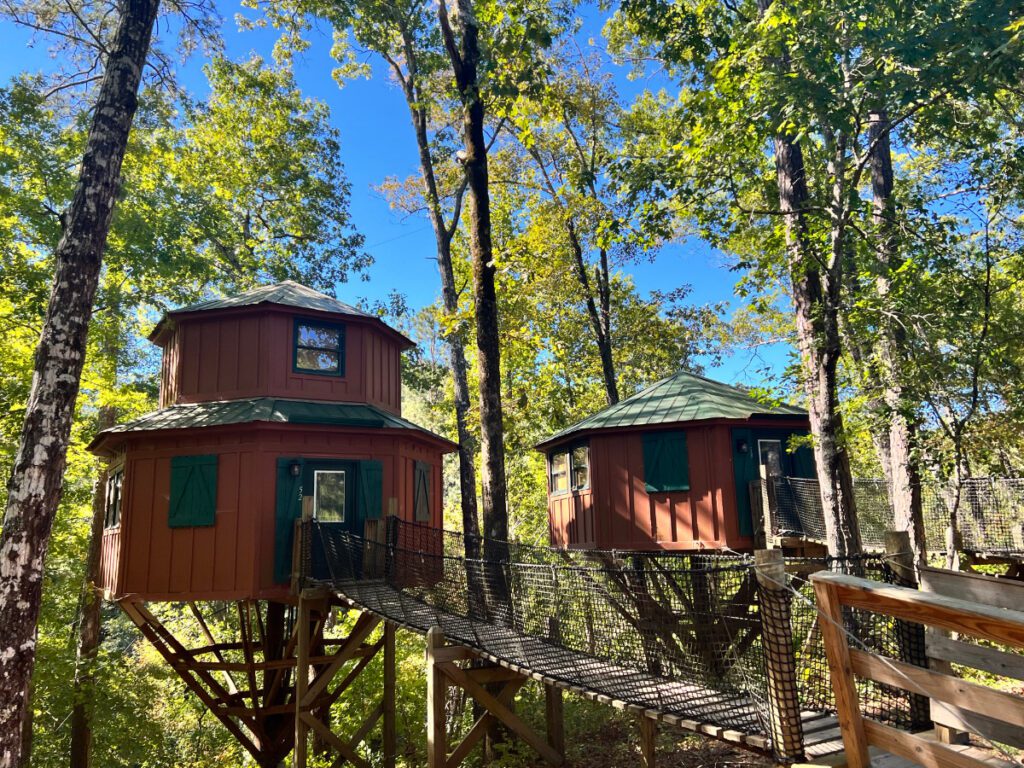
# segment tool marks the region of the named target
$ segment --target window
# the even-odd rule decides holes
[[[122,501],[123,475],[123,468],[120,467],[109,472],[106,486],[104,528],[117,528],[120,524]]]
[[[555,453],[550,455],[550,492],[554,494],[567,492],[568,490],[577,491],[589,489],[589,446],[584,444],[576,446],[564,452]]]
[[[571,461],[571,490],[576,491],[583,490],[589,488],[589,447],[584,445],[573,448],[570,455]]]
[[[425,462],[416,461],[414,467],[414,520],[427,523],[431,520],[430,501],[430,483],[431,465]]]
[[[296,320],[295,327],[295,348],[293,369],[298,372],[338,376],[344,376],[345,331],[344,326],[326,323]]]
[[[314,501],[313,514],[315,519],[322,522],[345,522],[346,484],[346,470],[315,470],[314,475]]]
[[[648,493],[659,493],[690,490],[686,436],[684,432],[666,432],[647,433],[642,436],[645,486]]]
[[[550,461],[550,492],[553,494],[566,492],[568,489],[568,465],[569,459],[566,453],[551,454]]]

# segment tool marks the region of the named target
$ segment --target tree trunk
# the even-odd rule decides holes
[[[457,45],[448,21],[447,10],[443,2],[439,4],[438,15],[463,107],[464,168],[469,191],[468,206],[470,242],[472,252],[480,403],[482,463],[481,469],[485,555],[488,560],[504,560],[506,555],[504,543],[508,537],[507,494],[504,460],[503,423],[501,394],[499,327],[495,282],[496,270],[492,246],[488,178],[487,145],[484,134],[485,114],[478,83],[479,31],[470,0],[458,0],[456,19],[462,37]],[[501,589],[500,579],[492,579],[491,589]]]
[[[393,67],[403,86],[416,138],[427,208],[435,238],[444,307],[450,318],[458,315],[458,293],[455,282],[451,249],[451,241],[459,222],[461,210],[461,191],[457,200],[451,223],[445,223],[428,134],[428,116],[420,98],[417,59],[411,35],[403,23],[402,28],[403,46],[408,73],[404,76],[396,63]],[[460,328],[446,335],[452,367],[457,432],[459,444],[460,480],[462,518],[467,558],[478,559],[480,530],[477,504],[475,460],[476,441],[469,427],[470,395],[468,380],[468,366],[465,351],[465,335]]]
[[[87,335],[104,249],[117,194],[121,167],[137,103],[137,93],[160,0],[124,0],[121,19],[108,58],[73,199],[64,219],[64,231],[55,253],[55,278],[35,360],[33,380],[23,430],[8,487],[8,500],[0,542],[0,625],[5,629],[0,646],[0,768],[16,768],[22,759],[22,725],[28,705],[27,692],[34,665],[44,563],[52,525],[60,499],[67,449],[85,354]]]
[[[814,438],[814,451],[829,552],[840,557],[861,552],[861,542],[850,465],[843,432],[843,423],[839,407],[837,369],[841,350],[839,320],[842,277],[843,222],[837,209],[832,212],[832,269],[822,276],[807,226],[806,211],[809,200],[805,165],[801,147],[788,134],[775,136],[774,146],[780,207],[784,222],[787,256],[795,310],[798,345],[804,370],[804,384],[808,399],[810,424]],[[759,13],[763,15],[771,5],[771,0],[758,0]],[[778,67],[785,69],[785,56]]]
[[[76,656],[71,724],[70,768],[89,768],[92,739],[91,706],[93,695],[95,658],[100,644],[101,628],[101,598],[98,589],[100,559],[107,501],[106,494],[109,473],[105,463],[97,475],[93,492],[91,531],[78,614],[78,642]],[[97,426],[100,431],[116,425],[115,409],[105,406],[100,408]]]
[[[833,556],[844,556],[861,552],[861,544],[848,454],[844,444],[842,418],[838,408],[838,388],[837,369],[840,352],[838,313],[839,287],[835,279],[823,281],[812,252],[804,212],[808,202],[808,193],[802,149],[787,136],[778,136],[774,142],[780,205],[784,218],[788,259],[796,316],[798,343],[803,363],[811,426],[814,437],[814,450],[829,551]]]
[[[576,226],[570,216],[566,213],[566,226],[573,255],[576,275],[584,294],[588,315],[598,348],[606,394],[607,404],[612,405],[618,403],[620,398],[617,385],[617,379],[614,363],[610,324],[610,299],[607,294],[607,252],[602,248],[602,266],[594,269],[601,305],[599,309],[591,287],[582,245]]]
[[[896,529],[908,531],[917,564],[923,565],[927,558],[919,471],[914,453],[915,426],[907,416],[907,399],[902,382],[901,362],[904,358],[905,334],[899,323],[892,320],[888,312],[884,312],[879,324],[879,356],[883,386],[882,397],[886,408],[887,434],[888,482]],[[877,268],[876,288],[884,309],[891,287],[891,276],[900,264],[895,228],[893,190],[894,184],[890,139],[891,124],[884,110],[878,110],[870,115],[869,141],[871,146],[870,161]]]

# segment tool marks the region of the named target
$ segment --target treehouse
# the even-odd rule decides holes
[[[762,476],[814,477],[813,453],[807,445],[791,450],[791,438],[810,434],[806,411],[789,405],[764,405],[744,390],[682,371],[547,438],[536,447],[547,456],[549,530],[551,545],[562,548],[695,551],[727,548],[746,551],[754,547],[755,524],[750,495],[750,482]]]
[[[451,442],[401,418],[400,356],[413,343],[376,317],[291,281],[170,311],[149,336],[163,350],[159,410],[99,433],[89,448],[109,460],[106,519],[102,543],[100,586],[114,599],[130,595],[133,600],[289,600],[294,520],[308,517],[362,535],[364,522],[390,514],[440,527],[442,456],[456,447]]]

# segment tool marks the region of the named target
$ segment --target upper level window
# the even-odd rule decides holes
[[[576,446],[569,450],[551,454],[549,459],[550,489],[551,494],[563,493],[569,490],[576,491],[586,490],[589,486],[589,447],[585,444]]]
[[[123,468],[118,468],[111,471],[108,476],[106,488],[106,501],[104,523],[104,528],[113,528],[120,525],[122,502],[123,476]]]
[[[335,324],[302,320],[297,320],[295,326],[294,370],[298,372],[340,376],[344,376],[345,332],[344,326]]]

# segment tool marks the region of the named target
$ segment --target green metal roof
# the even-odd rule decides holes
[[[537,446],[544,446],[574,434],[603,429],[637,426],[664,425],[711,419],[726,419],[745,420],[757,415],[776,416],[807,416],[805,409],[787,405],[770,406],[760,402],[744,390],[691,373],[682,371],[659,381],[638,393],[548,437]]]
[[[191,313],[239,308],[267,304],[285,306],[308,311],[325,312],[362,318],[375,322],[399,339],[408,348],[415,344],[403,334],[383,322],[379,317],[293,281],[287,280],[276,284],[261,286],[233,296],[211,299],[169,311],[158,323],[150,334],[149,340],[156,342],[172,317]]]
[[[376,319],[376,317],[355,307],[293,281],[288,280],[276,284],[263,286],[232,296],[207,300],[170,311],[168,315],[249,306],[265,303],[275,304],[310,310],[352,315]]]
[[[239,400],[205,402],[175,405],[146,414],[130,422],[113,427],[98,434],[88,446],[92,450],[107,436],[115,434],[219,426],[257,422],[324,425],[415,430],[452,446],[452,442],[413,423],[368,404],[306,401],[265,397]]]

